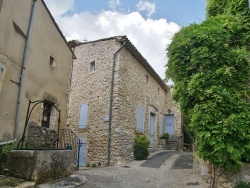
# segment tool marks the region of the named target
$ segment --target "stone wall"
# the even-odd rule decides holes
[[[80,137],[86,137],[87,149],[87,160],[89,164],[96,163],[106,164],[107,162],[109,112],[110,98],[110,88],[113,58],[114,53],[122,46],[119,41],[122,37],[117,37],[84,43],[75,47],[74,50],[77,58],[73,63],[71,84],[69,91],[68,120],[71,129]],[[149,72],[141,62],[125,47],[116,55],[115,66],[112,123],[111,140],[111,162],[114,164],[127,162],[133,159],[132,153],[135,134],[137,131],[137,111],[138,105],[142,106],[144,110],[144,128],[143,133],[149,137],[150,127],[150,113],[154,113],[156,118],[154,127],[155,131],[153,147],[157,147],[160,134],[160,117],[164,123],[166,111],[166,89],[160,85],[153,74]],[[80,104],[88,104],[88,123],[86,128],[82,129],[78,126],[79,122],[80,108]],[[95,62],[96,71],[91,71],[90,67],[91,62]],[[175,132],[179,134],[180,127]],[[163,128],[166,126],[163,123]]]
[[[173,87],[169,87],[168,90],[167,94],[166,92],[165,107],[165,114],[174,114],[175,128],[175,135],[178,136],[182,136],[182,116],[181,114],[179,105],[172,99],[172,96],[174,89]]]
[[[39,126],[35,123],[34,122],[30,122],[29,124],[28,131],[28,137],[27,141],[28,145],[28,148],[53,148],[53,145],[58,135],[56,131],[45,127]]]
[[[201,172],[200,175],[202,175],[203,179],[206,181],[211,184],[214,181],[215,188],[231,188],[235,187],[236,183],[241,181],[246,182],[250,182],[250,163],[242,163],[242,166],[239,172],[234,170],[229,172],[229,171],[223,168],[220,168],[216,167],[214,173],[213,171],[211,163],[207,162],[204,161],[200,159],[195,159],[198,161]]]
[[[6,169],[10,175],[11,175],[29,180],[35,181],[37,183],[42,183],[51,180],[63,177],[69,176],[73,172],[74,168],[74,151],[70,150],[38,150],[40,151],[34,150],[14,150],[10,152],[10,153],[7,159],[6,165]]]

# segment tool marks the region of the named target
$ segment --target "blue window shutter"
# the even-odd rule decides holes
[[[2,79],[3,67],[2,63],[0,63],[0,82]]]
[[[82,106],[81,104],[80,111],[80,115],[79,124],[79,128],[85,128],[87,127],[88,117],[88,104],[83,104]]]
[[[163,134],[163,117],[164,116],[160,115],[160,136],[164,135]]]
[[[144,108],[142,106],[138,106],[137,113],[137,130],[139,131],[143,131],[144,129]]]

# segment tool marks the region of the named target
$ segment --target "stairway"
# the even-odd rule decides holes
[[[176,151],[177,149],[178,143],[178,139],[174,136],[170,136],[166,146],[165,149],[168,150],[172,150]]]

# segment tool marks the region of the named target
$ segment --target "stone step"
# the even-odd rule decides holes
[[[165,149],[170,150],[175,150],[175,152],[178,144],[178,142],[176,141],[168,141],[166,146]]]

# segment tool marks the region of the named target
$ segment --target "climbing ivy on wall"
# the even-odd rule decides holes
[[[174,81],[175,87],[173,98],[180,103],[181,109],[185,116],[190,118],[190,127],[195,131],[198,147],[198,153],[204,159],[209,161],[219,167],[223,167],[229,170],[235,169],[239,169],[242,159],[246,160],[250,160],[250,105],[249,101],[250,93],[249,85],[250,77],[249,49],[250,43],[250,15],[249,11],[248,0],[210,0],[207,9],[207,18],[202,24],[193,24],[180,30],[174,37],[172,42],[168,47],[168,56],[169,60],[167,65],[166,76]]]

